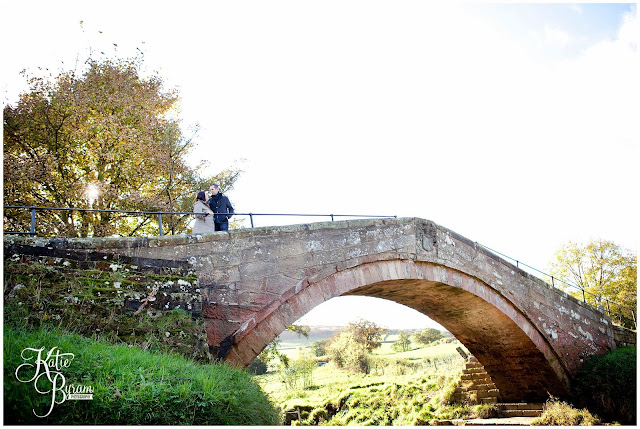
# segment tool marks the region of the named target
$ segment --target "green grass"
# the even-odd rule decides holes
[[[51,329],[28,332],[4,326],[4,424],[37,424],[198,425],[271,425],[280,423],[279,413],[259,387],[245,371],[233,369],[224,364],[200,364],[176,354],[163,354],[144,351],[135,346],[115,345]],[[41,415],[47,414],[52,398],[37,393],[33,383],[22,383],[16,379],[15,370],[24,362],[21,356],[22,351],[29,347],[50,349],[56,347],[63,353],[71,353],[75,355],[68,368],[61,369],[67,383],[93,387],[93,400],[67,400],[55,406],[47,418],[37,418],[34,411]],[[24,368],[18,373],[25,381],[35,374]],[[38,383],[39,388],[44,391],[50,389],[51,383]]]
[[[378,373],[367,374],[352,373],[335,368],[331,363],[317,368],[313,373],[313,387],[305,389],[300,388],[292,390],[286,387],[277,373],[271,373],[257,377],[270,397],[284,409],[287,421],[297,424],[348,425],[404,425],[425,424],[438,419],[460,418],[471,415],[471,409],[466,406],[449,404],[447,393],[459,378],[463,359],[439,367],[438,372],[434,368],[422,367],[402,375],[393,374],[388,370],[386,374]]]
[[[392,350],[391,346],[395,340],[383,342],[380,348],[374,350],[373,354],[377,356],[399,358],[414,360],[421,359],[440,359],[460,356],[456,349],[457,347],[461,347],[466,350],[459,341],[455,341],[446,343],[442,343],[426,346],[419,346],[412,343],[412,350],[399,353]]]
[[[473,410],[468,406],[448,404],[449,394],[459,379],[464,362],[456,350],[461,344],[457,342],[436,345],[401,353],[394,353],[385,343],[370,356],[375,361],[369,374],[356,373],[338,369],[331,363],[316,368],[312,374],[312,387],[304,389],[301,385],[293,389],[284,382],[279,372],[275,371],[256,377],[269,397],[285,411],[285,419],[294,424],[351,425],[402,425],[425,424],[438,419],[458,418],[473,415]],[[304,349],[304,341],[289,340],[281,344],[280,351],[295,360]]]

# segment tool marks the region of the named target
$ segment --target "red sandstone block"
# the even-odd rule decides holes
[[[300,294],[294,296],[286,302],[290,303],[289,304],[289,308],[292,315],[297,319],[303,316],[307,311],[304,303],[300,301],[301,296]]]
[[[231,322],[237,322],[241,324],[245,322],[251,318],[256,315],[260,307],[256,306],[229,305],[227,308],[227,320]]]
[[[222,340],[234,332],[238,327],[238,323],[231,323],[225,320],[211,319],[205,319],[205,327],[207,335],[207,340],[209,345],[219,345]]]
[[[267,316],[265,320],[270,328],[271,332],[273,332],[276,336],[283,332],[291,323],[286,320],[283,314],[277,310],[272,312],[269,316]]]
[[[354,274],[354,272],[350,270],[351,271],[338,273],[334,276],[335,278],[335,296],[339,296],[350,290],[355,287],[362,286]]]
[[[308,276],[308,283],[316,283],[336,273],[335,265],[331,264],[330,266],[325,266],[319,269],[312,275]]]
[[[236,294],[236,300],[239,305],[247,305],[254,306],[258,308],[263,307],[268,305],[272,302],[278,299],[278,295],[272,294],[258,290],[247,290],[245,291],[241,291]]]
[[[233,348],[237,354],[242,365],[246,366],[251,363],[257,354],[249,347],[244,344],[244,340],[239,342]]]
[[[272,293],[280,295],[285,291],[295,286],[300,280],[293,279],[280,274],[274,276],[270,276],[266,278],[265,289],[268,293]]]
[[[307,289],[308,293],[308,299],[309,299],[307,307],[311,309],[320,304],[324,302],[324,294],[320,287],[313,285]]]
[[[362,277],[361,284],[372,284],[377,282],[381,280],[379,273],[374,272],[371,266],[367,265],[360,268],[359,272],[360,272]]]
[[[203,303],[202,307],[203,317],[211,319],[219,319],[226,320],[226,306],[218,304],[207,304]]]
[[[247,336],[243,338],[242,345],[248,347],[254,351],[256,355],[260,353],[275,337],[268,329],[264,324],[258,324]]]
[[[279,296],[278,300],[281,302],[287,301],[293,297],[296,293],[296,287],[295,285],[286,290]]]
[[[313,285],[311,285],[317,292],[318,296],[321,296],[323,302],[333,297],[331,285],[333,281],[333,275],[327,279]]]
[[[236,350],[237,346],[233,346],[233,348],[229,351],[228,355],[224,359],[230,366],[235,367],[243,367],[247,365],[247,363],[243,362],[241,357],[238,354]]]

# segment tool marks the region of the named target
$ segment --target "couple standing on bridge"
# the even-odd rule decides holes
[[[203,214],[197,214],[193,229],[194,234],[228,230],[228,220],[232,217],[234,210],[228,198],[220,192],[218,184],[211,184],[209,193],[210,199],[206,200],[206,192],[202,191],[198,192],[194,206],[193,212]]]

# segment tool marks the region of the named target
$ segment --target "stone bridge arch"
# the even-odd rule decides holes
[[[428,316],[443,326],[465,345],[484,366],[499,390],[502,401],[537,400],[547,398],[549,394],[560,396],[567,394],[569,378],[560,360],[542,335],[525,315],[508,300],[491,287],[476,278],[450,268],[427,262],[417,262],[406,260],[389,260],[368,263],[335,273],[314,284],[303,288],[260,320],[251,320],[234,334],[234,341],[228,353],[228,360],[243,365],[250,363],[266,346],[288,326],[326,300],[343,295],[359,295],[383,298],[408,306]]]

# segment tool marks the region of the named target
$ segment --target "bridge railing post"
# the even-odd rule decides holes
[[[34,236],[35,235],[35,231],[36,213],[36,208],[37,207],[33,206],[31,208],[31,216],[30,231],[30,235]]]
[[[250,220],[251,226],[251,228],[254,228],[253,215],[252,213],[249,213]]]
[[[159,232],[159,236],[163,236],[163,232],[162,217],[162,213],[158,213]]]

